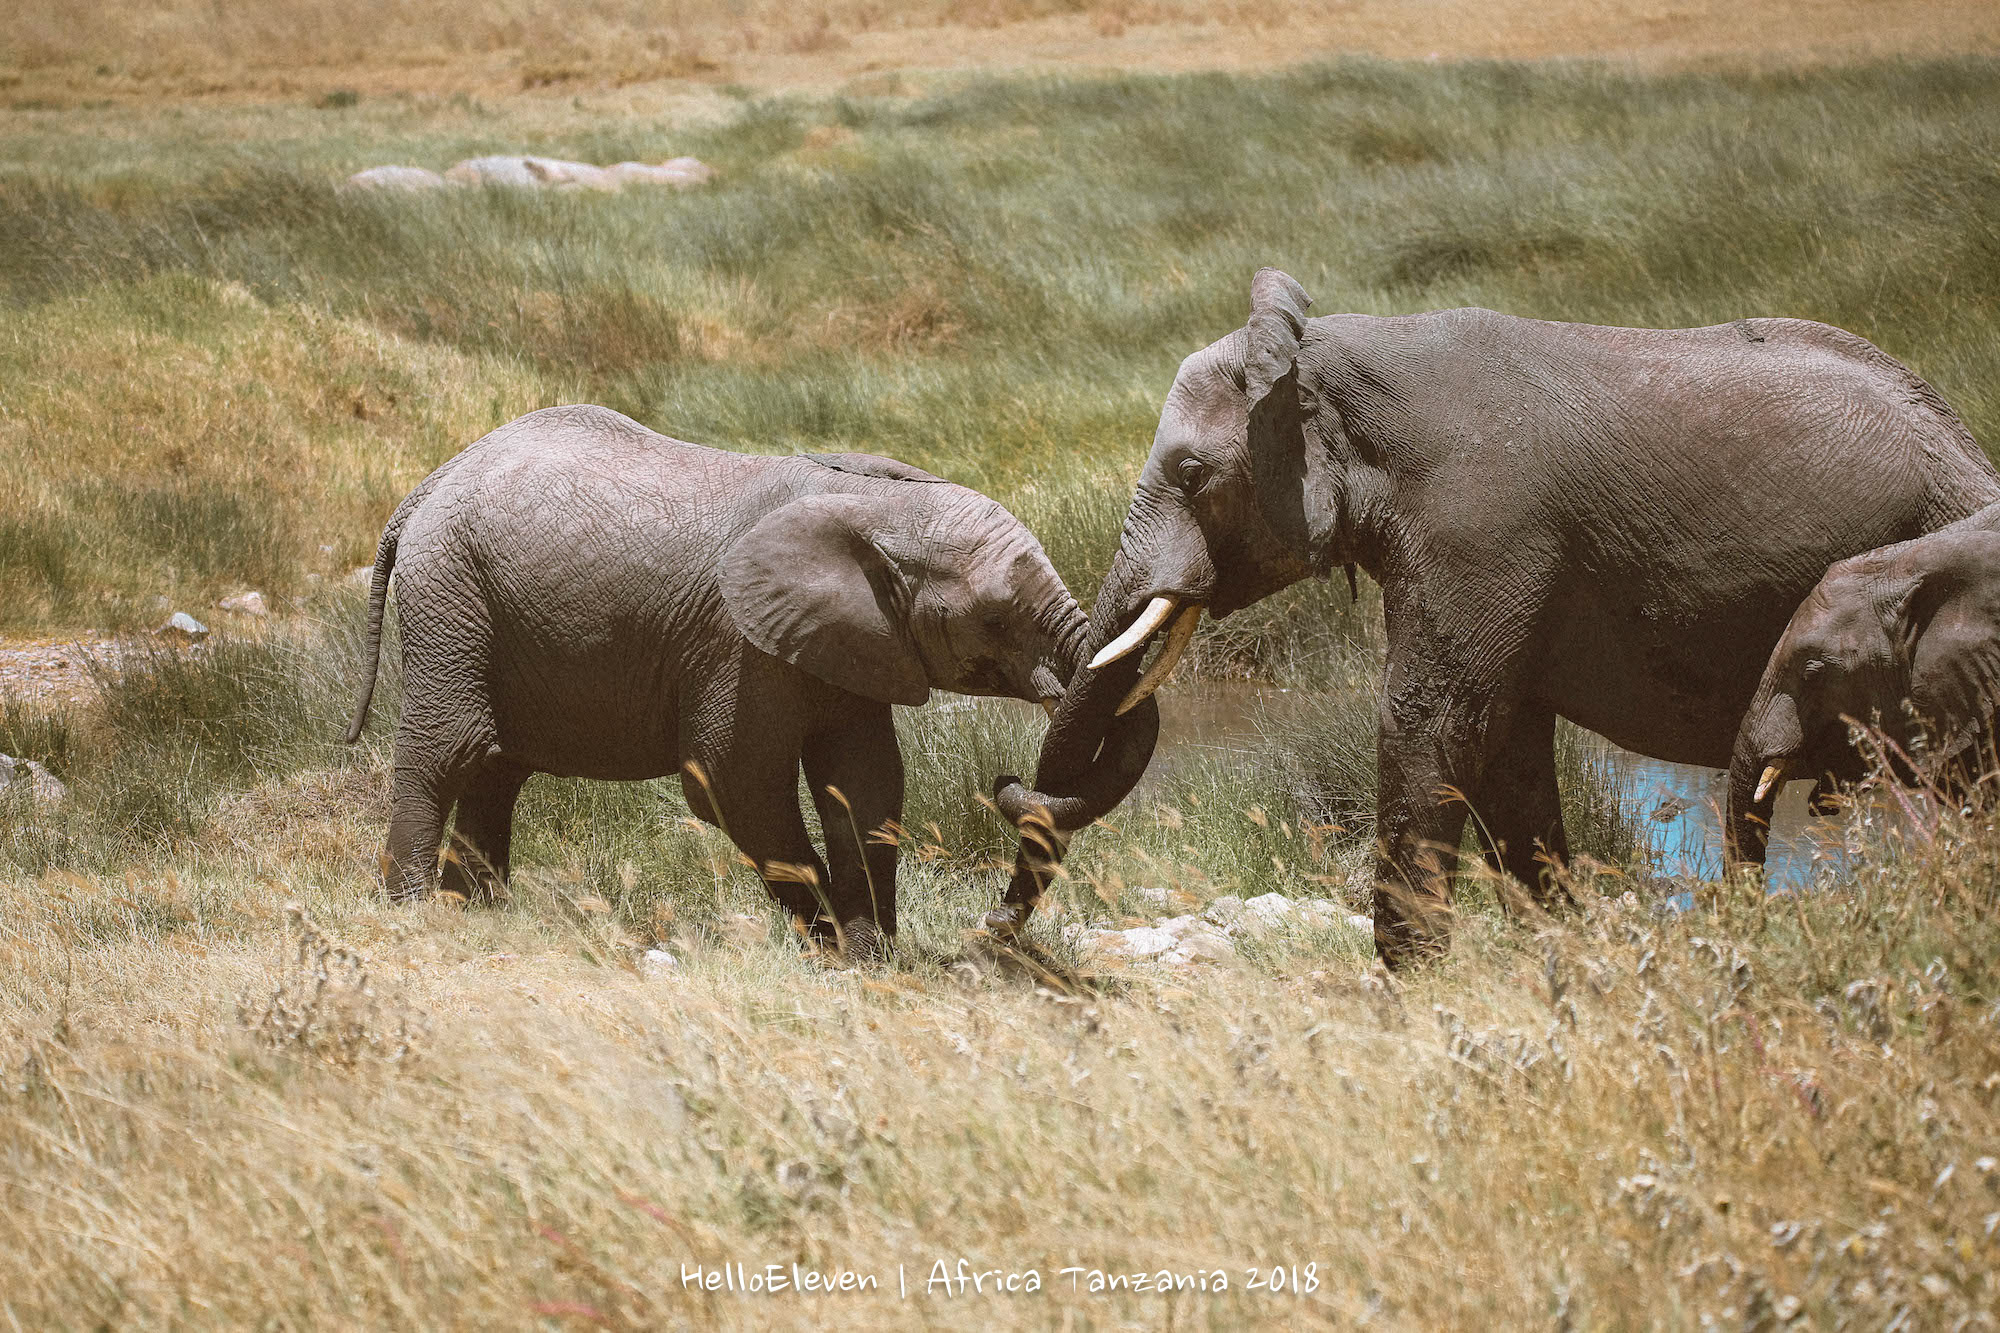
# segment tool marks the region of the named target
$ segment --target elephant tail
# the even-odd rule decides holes
[[[352,746],[360,737],[366,724],[378,676],[385,605],[401,532],[416,495],[412,495],[397,511],[385,528],[379,541],[371,578],[364,652],[365,672],[354,712],[342,742]]]

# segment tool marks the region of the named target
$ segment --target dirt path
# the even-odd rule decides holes
[[[101,660],[116,649],[116,641],[109,635],[87,634],[29,639],[0,638],[0,699],[42,704],[84,702],[95,694],[98,686],[89,665],[93,655]]]

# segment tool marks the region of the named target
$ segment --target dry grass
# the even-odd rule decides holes
[[[652,977],[594,900],[525,894],[504,912],[381,908],[355,878],[209,862],[110,877],[13,878],[1,889],[0,1308],[20,1324],[177,1323],[458,1327],[532,1324],[895,1327],[1085,1323],[1462,1326],[1775,1326],[1803,1311],[1815,1323],[1944,1327],[1995,1302],[1995,873],[2000,829],[1946,830],[1930,852],[1804,902],[1722,890],[1693,915],[1661,917],[1605,879],[1575,920],[1516,928],[1475,914],[1449,967],[1395,984],[1343,946],[1302,935],[1187,978],[1132,970],[1070,993],[953,947],[946,917],[922,928],[939,961],[853,974],[801,957],[755,917],[678,930],[679,973]],[[696,1294],[682,1268],[727,1262],[872,1273],[881,1289],[839,1296]],[[1227,1274],[1228,1292],[1070,1291],[1070,1269]],[[1039,1271],[1037,1295],[950,1295],[925,1281],[963,1257],[973,1270]],[[1246,1291],[1246,1269],[1312,1274],[1307,1292]],[[737,882],[728,905],[755,910],[755,889]]]
[[[1613,56],[1658,64],[1791,62],[2000,50],[2000,16],[1979,0],[1645,0],[1612,6],[1589,0],[1290,0],[1199,5],[1192,0],[931,0],[891,5],[875,0],[823,0],[804,6],[757,0],[683,0],[670,6],[611,0],[555,6],[507,0],[464,6],[419,5],[403,0],[257,0],[224,8],[199,0],[133,6],[106,0],[27,0],[15,6],[0,59],[0,92],[18,105],[74,104],[78,99],[301,95],[339,105],[346,96],[392,92],[570,93],[668,81],[735,82],[767,89],[829,89],[859,80],[873,94],[891,90],[902,72],[1041,69],[1262,70],[1345,52],[1423,59]]]
[[[715,832],[685,829],[662,794],[622,784],[531,784],[509,900],[495,908],[387,907],[373,890],[386,759],[377,742],[329,767],[343,652],[275,636],[128,674],[104,712],[61,743],[2,713],[8,747],[70,757],[74,846],[28,870],[44,811],[0,801],[10,867],[0,870],[0,1312],[20,1325],[850,1327],[1113,1325],[1507,1327],[1952,1325],[1993,1305],[2000,1210],[2000,813],[1854,823],[1860,864],[1847,883],[1798,899],[1715,885],[1677,915],[1620,872],[1585,869],[1574,915],[1509,921],[1488,891],[1464,894],[1454,956],[1433,970],[1390,980],[1346,926],[1241,936],[1235,961],[1180,973],[1080,960],[1060,928],[1157,914],[1130,885],[1166,888],[1171,911],[1200,911],[1220,892],[1328,892],[1311,868],[1359,869],[1358,847],[1305,849],[1283,793],[1231,760],[1208,765],[1096,832],[1038,920],[1029,953],[996,955],[964,932],[999,882],[940,836],[906,860],[899,956],[872,971],[802,954]],[[948,776],[1023,738],[987,716],[963,737],[934,709],[906,739],[919,798],[934,813]],[[681,1273],[727,1263],[872,1274],[875,1289],[838,1295],[696,1291]],[[163,778],[183,803],[176,827],[120,843],[106,818],[123,786]],[[1207,1275],[1210,1290],[1072,1289],[1062,1270]],[[1037,1272],[1034,1293],[948,1293],[932,1275]],[[1275,1294],[1246,1284],[1279,1268],[1314,1285]],[[643,951],[664,946],[680,966],[653,972]]]
[[[11,387],[0,417],[0,549],[0,626],[35,627],[85,617],[127,626],[165,618],[156,598],[202,613],[213,597],[248,586],[282,599],[371,561],[378,517],[439,462],[499,420],[550,402],[545,385],[493,360],[405,340],[364,324],[299,308],[273,312],[239,286],[177,275],[117,290],[104,286],[0,320],[0,373]]]

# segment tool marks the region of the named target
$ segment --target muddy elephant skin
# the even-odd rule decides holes
[[[821,933],[894,934],[897,847],[888,826],[900,817],[905,786],[890,706],[924,704],[932,688],[1055,703],[1078,666],[1087,621],[1033,536],[995,501],[906,465],[865,455],[748,456],[671,440],[603,407],[559,407],[533,413],[495,431],[441,466],[395,510],[378,547],[369,601],[367,677],[347,739],[359,737],[368,711],[392,569],[402,638],[404,701],[396,732],[387,867],[390,894],[406,900],[431,891],[447,813],[458,811],[444,887],[473,899],[489,895],[508,875],[514,801],[531,773],[622,781],[680,774],[690,809],[727,832],[783,907]],[[1145,768],[1157,729],[1157,712],[1119,730],[1125,753],[1104,761],[1129,787]],[[796,789],[802,767],[824,828],[825,859],[810,840]]]

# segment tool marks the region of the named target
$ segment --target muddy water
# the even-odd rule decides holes
[[[1727,776],[1714,770],[1669,763],[1627,752],[1592,738],[1622,791],[1622,802],[1632,815],[1645,821],[1655,852],[1654,870],[1658,875],[1716,876],[1722,866],[1722,823],[1727,805]],[[1243,684],[1207,684],[1166,689],[1159,694],[1162,722],[1160,749],[1134,797],[1141,800],[1157,792],[1176,772],[1201,759],[1238,757],[1253,764],[1269,745],[1265,728],[1281,728],[1287,710],[1313,706],[1310,693]],[[1812,816],[1806,806],[1811,784],[1793,782],[1781,795],[1775,814],[1767,868],[1768,882],[1775,888],[1802,886],[1840,869],[1846,861],[1838,824]]]

